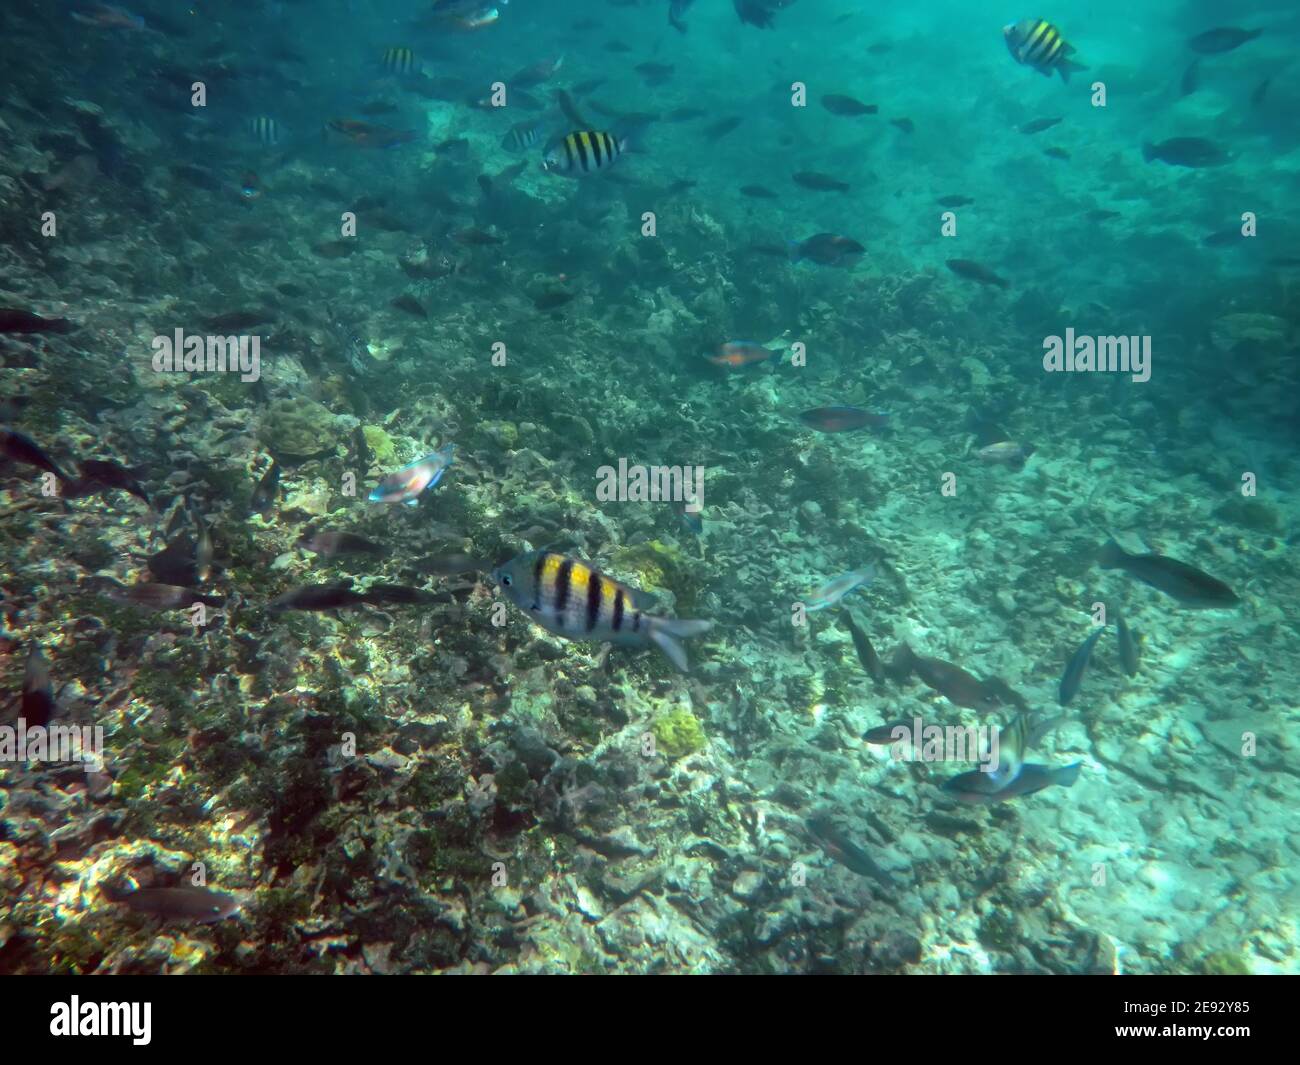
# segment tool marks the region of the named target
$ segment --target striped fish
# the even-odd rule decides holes
[[[514,124],[502,139],[502,147],[509,151],[518,152],[530,149],[536,145],[545,133],[546,123],[541,121],[527,121]]]
[[[408,47],[389,47],[383,52],[382,63],[384,68],[394,74],[407,75],[416,70],[417,64],[413,50]]]
[[[1063,80],[1067,82],[1072,71],[1086,69],[1081,64],[1071,61],[1069,57],[1077,50],[1066,42],[1059,29],[1046,20],[1040,19],[1025,19],[1002,29],[1009,50],[1016,61],[1050,77],[1053,71],[1059,71]]]
[[[542,167],[547,172],[566,174],[588,173],[606,168],[616,160],[626,148],[626,144],[613,134],[595,131],[578,131],[569,134],[550,145],[545,152]]]
[[[712,627],[712,621],[667,619],[645,613],[654,606],[652,597],[614,581],[581,562],[553,552],[537,551],[520,555],[496,568],[491,575],[508,599],[549,632],[571,639],[608,642],[631,647],[657,646],[683,673],[687,670],[687,655],[678,640],[704,633]]]
[[[280,139],[280,126],[274,118],[264,115],[252,117],[248,122],[248,130],[257,142],[264,145],[277,145]]]

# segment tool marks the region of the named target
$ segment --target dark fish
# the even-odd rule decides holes
[[[360,107],[360,113],[369,117],[374,117],[379,115],[395,113],[398,109],[396,104],[390,101],[381,99],[368,102]]]
[[[371,586],[362,594],[364,602],[374,605],[414,605],[437,602],[439,598],[432,593],[409,586],[390,584],[376,584]]]
[[[166,547],[149,558],[147,564],[150,574],[165,585],[186,586],[200,583],[197,567],[197,546],[192,536],[187,532],[180,532]]]
[[[196,603],[218,608],[225,602],[220,596],[210,596],[183,586],[158,583],[141,583],[130,585],[109,585],[103,594],[118,603],[159,611],[187,608]]]
[[[1224,27],[1206,31],[1189,39],[1188,45],[1193,51],[1203,54],[1218,54],[1231,51],[1260,36],[1264,31],[1259,29],[1249,31],[1233,27]]]
[[[806,259],[825,266],[844,267],[854,265],[867,249],[851,238],[828,233],[819,233],[801,242],[791,242],[788,246],[788,252],[791,259],[797,262]]]
[[[1063,81],[1068,82],[1073,71],[1086,69],[1083,65],[1069,59],[1077,50],[1066,42],[1059,29],[1046,20],[1029,18],[1003,28],[1004,38],[1010,53],[1017,62],[1041,73],[1050,78],[1053,71],[1059,72]]]
[[[960,195],[941,197],[937,202],[942,206],[955,208],[973,204],[975,201],[971,197]]]
[[[646,62],[636,65],[633,69],[640,74],[649,86],[658,86],[670,79],[675,69],[673,65],[654,62]]]
[[[569,93],[563,90],[557,90],[553,95],[565,118],[577,129],[590,129],[593,124],[587,120],[577,108]]]
[[[273,459],[272,464],[256,485],[250,501],[250,512],[260,514],[263,518],[267,517],[273,508],[279,490],[280,468],[277,461]]]
[[[363,472],[367,472],[373,462],[373,454],[366,439],[362,426],[358,425],[354,430],[351,449],[351,457],[362,468]]]
[[[332,583],[328,584],[309,585],[293,589],[267,603],[267,609],[273,613],[288,610],[315,611],[330,610],[358,606],[367,602],[366,596],[353,590],[348,583]]]
[[[871,412],[854,406],[832,406],[803,411],[798,418],[807,426],[821,432],[835,433],[866,428],[879,429],[888,424],[889,415]]]
[[[576,293],[556,289],[540,293],[533,298],[534,306],[541,311],[549,311],[565,305],[575,298]]]
[[[759,185],[747,185],[741,187],[739,191],[744,195],[752,198],[767,199],[773,199],[778,198],[778,194],[763,186]]]
[[[1004,701],[996,689],[991,689],[988,683],[977,678],[960,667],[942,660],[918,655],[904,642],[895,653],[899,666],[916,675],[926,686],[938,692],[958,706],[985,711],[996,709]]]
[[[1236,245],[1250,239],[1243,234],[1240,225],[1233,225],[1209,235],[1202,239],[1202,245],[1208,247],[1223,247]]]
[[[668,15],[669,24],[682,33],[686,33],[688,28],[683,17],[695,0],[670,0]]]
[[[505,243],[501,238],[480,228],[471,226],[454,232],[450,234],[450,239],[460,244],[468,246],[490,246]]]
[[[0,457],[19,464],[28,465],[52,473],[63,483],[70,480],[57,464],[32,439],[17,431],[0,428]]]
[[[70,320],[62,318],[49,318],[18,308],[0,308],[0,333],[15,334],[54,333],[68,333],[77,327]]]
[[[270,321],[273,316],[271,312],[257,308],[231,311],[206,317],[203,321],[205,328],[218,332],[238,332],[251,329],[255,326]]]
[[[1094,209],[1087,212],[1085,216],[1089,221],[1098,222],[1106,221],[1115,218],[1120,217],[1120,212],[1107,209]]]
[[[624,42],[617,40],[606,42],[605,50],[615,54],[629,54],[634,50]]]
[[[886,678],[883,666],[865,631],[859,626],[853,614],[846,610],[843,616],[845,627],[849,630],[859,661],[867,673],[876,684],[880,684]]]
[[[819,191],[835,191],[843,193],[850,190],[850,185],[823,173],[811,171],[801,171],[793,174],[793,180],[798,184],[806,188]]]
[[[1058,124],[1062,121],[1062,117],[1053,117],[1051,118],[1042,118],[1034,120],[1020,127],[1019,130],[1022,134],[1032,135],[1046,130]]]
[[[841,116],[858,116],[878,113],[878,106],[874,104],[865,104],[850,96],[842,94],[828,94],[822,96],[821,101],[824,108],[830,113]]]
[[[397,309],[401,310],[418,318],[427,319],[428,313],[418,299],[412,293],[404,293],[391,301],[390,305]]]
[[[308,530],[296,542],[296,546],[326,558],[331,558],[346,554],[363,554],[378,557],[385,557],[388,553],[388,548],[383,545],[356,534],[342,531]]]
[[[141,500],[147,506],[151,506],[150,499],[134,472],[115,462],[107,460],[87,460],[79,464],[81,478],[67,487],[64,494],[69,498],[80,498],[111,490],[123,490]]]
[[[21,716],[27,728],[49,726],[57,709],[49,673],[49,663],[38,644],[32,643],[26,662],[21,700]]]
[[[1208,167],[1222,165],[1229,161],[1229,156],[1225,150],[1207,139],[1196,137],[1180,137],[1167,140],[1158,144],[1144,143],[1142,151],[1144,160],[1148,162],[1158,160],[1170,165],[1192,168]]]
[[[906,735],[910,737],[914,727],[914,721],[905,719],[901,719],[892,722],[872,727],[862,734],[862,740],[870,745],[885,746],[898,742],[899,737],[895,736],[896,730],[901,728],[906,730]]]
[[[704,524],[701,510],[688,510],[688,500],[675,500],[672,504],[673,511],[678,514],[684,528],[694,535],[702,535]]]
[[[1184,72],[1180,85],[1180,97],[1185,97],[1196,92],[1199,85],[1199,68],[1200,60],[1196,59],[1191,62]]]
[[[1097,564],[1104,569],[1122,569],[1131,576],[1170,596],[1185,606],[1196,608],[1222,608],[1234,606],[1239,600],[1233,591],[1224,583],[1198,569],[1175,559],[1156,554],[1128,554],[1112,539],[1102,547]]]
[[[773,28],[775,12],[790,5],[795,0],[733,0],[733,6],[741,23],[753,25],[758,28]]]
[[[1068,705],[1078,692],[1095,644],[1105,630],[1103,625],[1094,630],[1075,652],[1070,659],[1061,678],[1058,693],[1058,700],[1061,706]]]
[[[956,275],[982,284],[996,286],[1006,290],[1010,287],[1010,283],[983,265],[969,260],[961,259],[951,259],[946,261],[947,267]]]
[[[980,785],[986,783],[987,774],[977,769],[949,779],[942,784],[942,789],[963,803],[987,805],[1033,794],[1050,786],[1071,787],[1078,779],[1082,763],[1077,762],[1063,767],[1055,767],[1025,762],[1013,780],[1001,789],[991,792],[980,790]]]
[[[809,831],[829,856],[859,875],[870,877],[887,886],[893,885],[891,878],[864,850],[852,842],[844,831],[838,828],[828,816],[815,815],[807,820]]]
[[[168,919],[210,923],[223,920],[238,912],[241,903],[234,896],[202,887],[182,886],[167,888],[146,888],[129,891],[104,887],[104,893],[110,901],[123,904],[133,912]]]
[[[563,63],[563,56],[541,60],[519,71],[512,77],[508,79],[507,83],[511,89],[531,88],[544,83],[558,72]]]
[[[703,130],[704,134],[711,139],[719,139],[733,131],[742,123],[744,117],[736,116],[730,116],[722,119],[710,125]]]
[[[1272,77],[1270,76],[1264,78],[1256,87],[1252,92],[1250,99],[1251,105],[1257,107],[1263,104],[1267,94],[1271,85]]]
[[[912,134],[915,129],[915,124],[909,117],[903,117],[902,118],[890,119],[890,123],[906,134]]]
[[[1044,155],[1058,160],[1067,161],[1071,158],[1070,154],[1066,149],[1054,146],[1044,150]]]
[[[1139,667],[1141,634],[1131,630],[1122,615],[1116,614],[1116,632],[1121,662],[1126,674],[1131,677],[1136,675]]]

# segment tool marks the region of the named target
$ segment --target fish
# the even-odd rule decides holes
[[[686,651],[679,641],[710,631],[712,621],[664,618],[644,612],[652,607],[652,597],[617,582],[575,559],[545,550],[525,553],[493,569],[491,576],[505,596],[545,630],[568,639],[606,641],[629,647],[657,646],[682,673],[688,670]]]
[[[778,350],[767,347],[752,341],[730,341],[720,344],[714,353],[706,356],[707,361],[717,366],[733,369],[756,365],[767,361],[778,354]]]
[[[423,458],[384,477],[370,493],[369,498],[371,502],[404,503],[409,506],[417,505],[419,495],[427,489],[435,488],[453,461],[454,444],[450,442]]]
[[[544,153],[542,168],[546,172],[570,175],[585,174],[604,169],[616,161],[626,149],[626,143],[611,133],[598,131],[578,131],[570,133],[551,144]]]
[[[518,122],[510,128],[502,139],[501,145],[503,149],[514,152],[526,151],[537,145],[545,135],[548,124],[542,120]]]
[[[1249,239],[1242,232],[1240,225],[1232,225],[1210,234],[1202,239],[1202,245],[1208,247],[1223,247],[1237,245]]]
[[[508,79],[506,84],[512,89],[535,87],[547,81],[557,73],[563,64],[563,55],[557,57],[540,60],[518,71],[515,75]]]
[[[792,178],[795,183],[812,190],[821,191],[835,191],[843,193],[849,191],[851,187],[849,184],[822,173],[814,171],[801,171],[793,174]]]
[[[915,722],[909,719],[899,719],[894,721],[870,728],[862,734],[861,739],[868,744],[878,746],[887,746],[911,736]],[[906,730],[903,736],[896,735],[899,729]]]
[[[859,875],[872,878],[887,886],[892,886],[892,879],[864,850],[849,839],[846,833],[835,825],[829,816],[815,814],[806,821],[809,832],[830,857]]]
[[[843,116],[858,116],[878,113],[878,106],[874,104],[865,104],[853,97],[843,94],[829,94],[821,96],[821,101],[823,108],[834,115]]]
[[[198,534],[195,548],[194,567],[197,583],[206,583],[211,575],[212,562],[214,550],[209,527],[197,510],[190,506],[190,516]]]
[[[275,118],[265,115],[257,115],[248,120],[247,129],[255,141],[264,146],[274,146],[279,143],[282,133],[280,125]]]
[[[1072,72],[1087,68],[1069,58],[1077,52],[1065,39],[1058,28],[1046,20],[1029,18],[1003,27],[1004,39],[1011,54],[1017,62],[1050,77],[1053,71],[1060,73],[1062,80],[1068,83]]]
[[[39,644],[33,643],[29,650],[25,665],[20,714],[27,728],[48,726],[54,718],[57,708],[49,672],[49,664]]]
[[[1201,54],[1219,54],[1234,50],[1242,45],[1259,37],[1265,31],[1261,29],[1253,30],[1246,30],[1234,27],[1223,27],[1206,31],[1191,38],[1187,42],[1190,49]]]
[[[871,679],[878,685],[885,680],[885,671],[877,653],[866,632],[859,624],[851,611],[846,610],[843,616],[844,625],[849,631],[860,663]]]
[[[360,147],[388,150],[413,141],[419,136],[416,130],[399,130],[389,127],[349,118],[332,118],[326,124],[328,129],[341,135],[354,144]]]
[[[0,334],[68,333],[76,327],[69,319],[46,317],[20,308],[0,307]]]
[[[348,608],[362,605],[368,602],[366,595],[351,588],[350,582],[341,582],[302,586],[291,589],[268,602],[266,609],[274,614],[288,610],[305,611],[322,611]]]
[[[859,260],[866,250],[861,244],[851,238],[829,233],[819,233],[800,242],[790,242],[788,246],[789,257],[796,262],[807,260],[826,266],[841,267],[851,266]]]
[[[577,293],[556,289],[539,293],[533,297],[533,303],[536,309],[543,311],[551,311],[567,304],[575,298]]]
[[[906,134],[912,134],[915,129],[915,124],[910,118],[905,117],[900,118],[890,119],[890,123]]]
[[[390,551],[383,545],[359,535],[344,531],[317,530],[309,529],[295,542],[295,546],[326,558],[332,558],[342,555],[361,554],[384,558]]]
[[[404,585],[380,583],[372,585],[361,594],[365,602],[372,605],[412,605],[425,604],[439,601],[439,597],[427,591]]]
[[[693,535],[701,535],[704,527],[703,517],[701,511],[688,509],[689,500],[674,500],[671,505],[674,512],[678,514],[684,528]]]
[[[1191,62],[1183,74],[1180,85],[1180,97],[1185,97],[1196,92],[1199,85],[1199,70],[1200,60],[1196,59]]]
[[[103,3],[94,3],[70,12],[71,19],[82,24],[105,29],[121,29],[131,31],[141,31],[146,29],[146,21],[142,16],[136,15],[119,6]]]
[[[1224,149],[1205,138],[1195,137],[1175,137],[1157,144],[1147,142],[1143,144],[1142,151],[1144,160],[1148,162],[1158,160],[1169,165],[1190,168],[1197,168],[1218,166],[1227,163],[1230,157]]]
[[[163,584],[188,586],[200,583],[197,562],[197,545],[189,532],[185,531],[180,533],[160,551],[148,558],[146,565],[151,575]]]
[[[467,246],[490,246],[504,243],[503,239],[478,227],[471,226],[450,233],[449,238],[455,242]]]
[[[950,271],[960,277],[986,285],[995,286],[1005,289],[1010,288],[1010,282],[998,275],[988,268],[974,261],[962,259],[948,259],[946,264]]]
[[[1105,631],[1106,626],[1100,626],[1091,633],[1074,653],[1067,664],[1060,681],[1058,692],[1058,700],[1061,706],[1067,706],[1078,693],[1094,647],[1098,639]]]
[[[941,197],[937,202],[942,206],[946,207],[955,208],[974,204],[975,200],[969,197],[961,195]]]
[[[66,487],[64,494],[67,498],[82,498],[110,490],[122,490],[142,501],[148,507],[152,506],[147,492],[141,484],[135,472],[113,461],[105,460],[86,460],[79,463],[80,478]]]
[[[32,466],[53,474],[61,482],[67,483],[72,480],[45,451],[30,438],[23,434],[14,430],[0,428],[0,458],[23,465]]]
[[[221,607],[225,600],[218,596],[206,595],[187,587],[160,583],[139,583],[130,585],[110,584],[103,593],[110,599],[121,604],[138,606],[147,609],[158,611],[188,608],[197,603],[213,607]]]
[[[1104,569],[1120,569],[1137,579],[1164,593],[1185,606],[1202,609],[1225,608],[1234,606],[1240,601],[1231,588],[1221,581],[1188,564],[1175,559],[1157,554],[1128,554],[1115,540],[1111,539],[1101,548],[1097,564]]]
[[[1252,92],[1250,98],[1250,102],[1253,106],[1257,107],[1262,105],[1271,86],[1272,77],[1268,76],[1261,81]]]
[[[1071,158],[1069,151],[1057,146],[1053,146],[1044,150],[1043,154],[1051,158],[1067,161]]]
[[[1033,135],[1051,128],[1060,123],[1063,119],[1060,117],[1048,117],[1034,120],[1019,127],[1019,132],[1028,135]]]
[[[479,558],[461,553],[447,553],[427,556],[414,562],[412,567],[420,572],[443,576],[448,576],[471,572],[486,572],[492,568],[491,563]]]
[[[815,590],[804,599],[806,612],[814,612],[826,609],[838,603],[847,595],[860,587],[867,587],[874,579],[876,571],[874,566],[869,566],[840,575]]]
[[[889,414],[876,413],[854,406],[833,406],[811,409],[800,414],[799,419],[807,426],[821,432],[835,433],[866,428],[880,429],[888,424]]]
[[[1141,634],[1130,629],[1122,615],[1117,613],[1115,621],[1116,625],[1116,633],[1121,663],[1126,674],[1131,678],[1138,672],[1140,656]]]
[[[688,28],[683,17],[693,4],[695,0],[670,0],[668,14],[669,24],[682,33],[686,33]]]
[[[743,121],[743,116],[728,116],[704,128],[703,133],[711,140],[717,140],[735,130]]]
[[[977,457],[984,463],[1005,465],[1017,471],[1021,470],[1035,449],[1032,445],[1026,445],[1011,441],[1000,441],[981,448],[976,452]]]
[[[748,197],[762,199],[774,199],[778,198],[778,194],[763,186],[759,185],[746,185],[741,187],[739,191],[744,195]]]
[[[649,86],[653,87],[663,84],[670,79],[675,69],[674,65],[655,62],[644,62],[632,67],[636,72],[640,74]]]
[[[109,901],[122,904],[135,913],[167,919],[196,922],[202,924],[213,923],[226,919],[239,911],[241,904],[235,896],[207,888],[188,885],[164,888],[139,888],[128,891],[119,887],[105,885],[101,889]]]
[[[381,61],[383,68],[393,73],[401,75],[407,75],[420,72],[420,65],[412,49],[404,46],[393,46],[385,49],[382,54]]]
[[[271,465],[260,479],[255,487],[250,500],[250,513],[255,513],[265,518],[269,515],[273,508],[278,494],[281,469],[274,458]]]
[[[908,644],[902,643],[895,653],[898,671],[913,673],[928,687],[942,695],[958,706],[978,710],[991,711],[1003,704],[1004,700],[997,688],[969,673],[960,667],[940,659],[917,655]]]
[[[1081,761],[1062,767],[1054,767],[1031,763],[1024,763],[1015,777],[1005,786],[993,792],[979,790],[980,780],[986,776],[982,771],[976,770],[960,774],[946,781],[941,785],[942,789],[963,803],[985,805],[1030,795],[1051,786],[1071,787],[1077,781],[1082,765]]]
[[[1087,212],[1085,216],[1089,221],[1098,222],[1106,221],[1115,218],[1120,217],[1121,212],[1107,209],[1094,209]]]

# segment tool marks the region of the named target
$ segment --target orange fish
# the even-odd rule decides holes
[[[734,369],[757,364],[766,361],[776,355],[776,351],[750,341],[729,341],[719,345],[716,353],[706,356],[707,360],[715,365]]]

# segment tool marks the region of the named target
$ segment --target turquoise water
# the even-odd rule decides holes
[[[1062,3],[1042,13],[934,0],[883,8],[833,0],[703,0],[646,2],[324,3],[5,5],[0,22],[12,50],[0,119],[0,444],[0,972],[1296,973],[1297,957],[1295,504],[1300,256],[1296,249],[1300,14],[1292,3]],[[84,740],[87,757],[36,747],[60,727]]]

